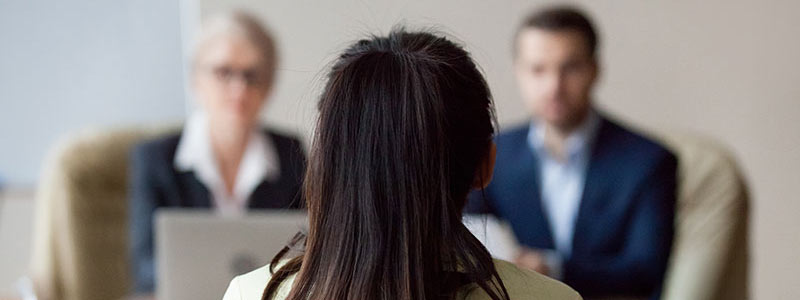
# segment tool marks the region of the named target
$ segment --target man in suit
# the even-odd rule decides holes
[[[522,249],[515,259],[517,264],[562,280],[587,298],[609,296],[644,297],[658,298],[672,244],[676,188],[676,159],[669,151],[657,143],[632,131],[609,119],[592,105],[591,92],[599,72],[596,54],[597,36],[589,19],[578,10],[568,7],[552,7],[533,13],[520,26],[515,37],[514,52],[515,73],[522,97],[532,116],[530,123],[503,132],[496,137],[497,155],[493,181],[486,189],[471,194],[467,213],[489,213],[509,222]]]

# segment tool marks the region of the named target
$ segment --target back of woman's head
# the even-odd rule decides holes
[[[449,40],[432,34],[395,30],[386,37],[375,37],[357,42],[346,50],[333,66],[319,104],[320,113],[305,183],[310,225],[304,254],[278,271],[265,292],[266,299],[289,272],[298,272],[289,299],[450,299],[459,287],[471,282],[476,283],[495,299],[508,298],[487,251],[461,223],[461,214],[468,192],[481,175],[479,171],[490,152],[494,127],[491,97],[485,81],[467,52]]]

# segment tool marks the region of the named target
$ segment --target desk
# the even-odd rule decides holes
[[[0,277],[0,300],[18,298],[15,285],[17,280],[28,272],[28,268],[32,246],[33,213],[35,205],[33,188],[19,189],[10,188],[5,190],[0,190],[0,246]]]

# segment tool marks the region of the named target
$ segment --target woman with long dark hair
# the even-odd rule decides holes
[[[492,260],[489,253],[461,222],[467,194],[472,188],[482,188],[490,181],[494,160],[494,120],[491,96],[485,81],[467,52],[449,40],[432,34],[396,30],[387,36],[358,41],[344,52],[333,66],[319,104],[320,114],[312,147],[304,187],[309,216],[308,236],[299,235],[292,243],[302,246],[302,254],[293,258],[284,257],[293,244],[277,255],[271,265],[238,277],[232,281],[224,299],[578,299],[579,295],[565,285],[535,273],[521,270],[506,262]]]

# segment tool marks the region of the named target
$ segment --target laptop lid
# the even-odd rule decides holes
[[[307,231],[307,218],[305,212],[276,210],[272,211],[249,212],[245,215],[233,217],[220,215],[208,210],[163,209],[156,212],[156,241],[157,299],[168,299],[177,300],[188,299],[197,300],[210,299],[220,300],[232,278],[268,264],[278,251],[282,249],[298,231]]]

